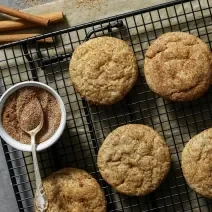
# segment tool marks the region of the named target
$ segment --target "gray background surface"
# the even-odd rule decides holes
[[[17,203],[16,202],[15,197],[11,183],[7,166],[5,159],[1,143],[0,145],[0,184],[0,212],[14,212],[18,211]]]
[[[4,5],[19,9],[23,9],[34,6],[38,4],[42,4],[54,1],[52,0],[35,0],[37,1],[33,0],[0,0],[0,4],[4,4]],[[35,2],[37,3],[33,3],[33,1]]]

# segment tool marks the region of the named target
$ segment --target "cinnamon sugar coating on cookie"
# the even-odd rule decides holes
[[[174,101],[189,101],[197,98],[204,94],[207,91],[211,84],[212,72],[211,52],[206,43],[205,44],[202,40],[195,36],[187,33],[181,32],[171,32],[163,35],[156,40],[149,48],[146,53],[144,71],[147,83],[151,89],[153,91],[162,97],[169,100]]]
[[[114,104],[120,100],[128,93],[135,83],[137,78],[138,74],[136,59],[132,51],[126,42],[122,40],[116,38],[108,37],[98,37],[90,40],[82,44],[74,51],[70,64],[70,76],[74,86],[81,96],[87,99],[89,103],[99,105],[103,105]]]
[[[103,179],[106,181],[119,192],[129,195],[143,196],[155,190],[162,182],[168,173],[170,166],[170,153],[167,145],[160,135],[151,128],[147,126],[138,124],[130,124],[119,127],[107,136],[100,149],[98,155],[98,166]]]
[[[212,128],[210,128],[200,133],[192,138],[186,145],[183,151],[182,156],[182,168],[184,176],[187,182],[192,189],[201,195],[206,197],[208,198],[212,198]]]

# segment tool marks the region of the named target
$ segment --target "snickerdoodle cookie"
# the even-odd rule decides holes
[[[212,128],[210,128],[193,137],[186,145],[183,151],[182,156],[182,170],[185,178],[190,187],[196,192],[203,196],[207,197],[208,198],[212,198]]]
[[[138,124],[129,124],[117,128],[107,136],[100,149],[98,155],[98,166],[101,174],[105,181],[120,192],[128,195],[143,196],[155,190],[159,186],[166,176],[170,167],[170,153],[167,145],[160,135],[151,128],[147,126]]]
[[[156,40],[149,48],[146,53],[144,68],[144,71],[147,83],[151,89],[153,91],[162,97],[169,100],[174,101],[190,101],[199,97],[205,93],[208,89],[210,87],[212,75],[212,69],[211,54],[210,50],[206,44],[202,40],[195,36],[187,33],[181,32],[171,32],[163,35]]]
[[[48,198],[49,203],[48,207],[47,212],[90,212],[106,212],[106,203],[104,194],[102,190],[97,182],[91,175],[84,171],[80,169],[70,168],[65,168],[54,173],[49,176],[43,180],[43,184]]]
[[[112,104],[122,99],[129,91],[132,87],[136,81],[138,73],[136,59],[132,51],[126,42],[122,40],[116,38],[108,37],[98,37],[90,40],[82,44],[75,50],[71,59],[69,70],[70,72],[70,76],[74,86],[81,96],[87,99],[89,103],[93,104],[102,105]]]

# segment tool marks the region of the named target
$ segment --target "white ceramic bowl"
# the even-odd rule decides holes
[[[61,121],[59,126],[55,133],[47,140],[37,145],[37,151],[41,151],[48,148],[49,147],[55,143],[59,138],[63,132],[66,122],[66,110],[63,102],[61,98],[57,92],[49,86],[45,84],[38,82],[31,81],[27,81],[25,82],[19,83],[8,89],[2,96],[0,100],[0,135],[6,143],[7,143],[18,150],[31,152],[31,145],[29,144],[24,144],[18,141],[17,141],[10,136],[3,127],[2,122],[2,113],[4,105],[8,97],[13,93],[21,88],[26,87],[32,86],[34,87],[38,87],[42,88],[46,90],[54,96],[58,102],[60,106],[61,112]]]

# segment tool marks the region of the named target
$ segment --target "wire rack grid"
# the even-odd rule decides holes
[[[39,164],[42,178],[63,167],[76,167],[86,170],[96,178],[104,190],[107,201],[107,211],[130,211],[134,212],[141,211],[169,212],[176,211],[198,211],[208,212],[212,211],[212,201],[204,198],[192,191],[186,183],[182,174],[180,163],[182,150],[186,142],[194,135],[207,128],[212,126],[212,90],[210,89],[207,94],[195,101],[183,103],[175,103],[167,101],[159,97],[149,90],[143,74],[143,64],[145,51],[154,40],[163,33],[171,31],[183,31],[192,33],[198,36],[211,46],[212,42],[212,2],[208,0],[197,0],[193,1],[174,1],[164,4],[105,19],[25,40],[1,46],[0,58],[0,94],[16,83],[28,80],[36,80],[47,84],[54,88],[62,98],[65,104],[67,112],[67,122],[65,131],[59,141],[46,151],[38,154]],[[103,181],[96,165],[96,159],[99,147],[107,135],[116,128],[127,123],[139,123],[151,126],[164,137],[170,149],[172,162],[171,170],[166,180],[156,191],[144,197],[131,197],[119,194]],[[91,106],[75,92],[69,77],[68,65],[73,51],[80,43],[91,38],[106,35],[113,36],[125,40],[132,48],[136,56],[140,73],[137,83],[128,95],[120,102],[111,106]],[[33,211],[33,191],[35,187],[34,173],[31,154],[15,150],[1,140],[18,206],[21,212]],[[53,45],[36,43],[35,41],[50,36],[58,40]]]

